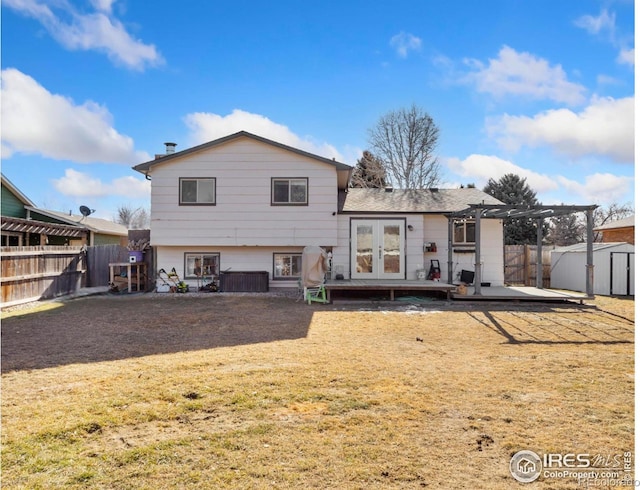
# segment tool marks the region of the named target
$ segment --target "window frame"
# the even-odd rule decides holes
[[[476,223],[475,219],[463,219],[459,220],[454,220],[452,224],[453,229],[452,230],[453,243],[456,245],[463,245],[474,246],[476,245],[475,238],[475,227]],[[463,241],[458,241],[456,238],[456,228],[462,224],[462,229],[464,234]],[[469,226],[473,226],[473,232],[471,233],[472,237],[469,237]]]
[[[195,279],[207,277],[212,277],[216,280],[219,276],[220,272],[220,252],[184,252],[184,279]],[[199,259],[203,262],[205,256],[209,257],[211,256],[215,257],[215,265],[213,273],[204,274],[199,276],[194,273],[190,274],[188,263],[190,258]]]
[[[302,273],[302,252],[274,252],[272,262],[273,267],[272,276],[273,280],[280,281],[287,281],[300,280]],[[299,275],[290,275],[286,276],[277,274],[277,270],[276,261],[279,256],[282,257],[289,257],[290,259],[293,257],[300,257],[300,266]]]
[[[309,200],[309,177],[271,177],[271,206],[308,206]],[[305,202],[291,202],[292,194],[291,196],[292,182],[295,181],[305,181]],[[275,201],[275,182],[281,182],[286,180],[288,183],[288,189],[289,199],[287,202],[281,201]]]
[[[215,177],[179,177],[179,191],[178,202],[180,206],[215,206],[217,198],[217,183]],[[208,180],[212,181],[213,185],[213,202],[187,202],[183,201],[183,183],[187,181],[195,181],[196,183],[200,181],[205,181]],[[196,194],[197,192],[197,184],[196,186]]]

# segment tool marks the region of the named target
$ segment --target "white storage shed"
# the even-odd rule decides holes
[[[612,243],[593,243],[594,285],[594,295],[634,295],[634,278],[635,274],[634,259],[634,246],[625,242],[616,242]],[[551,288],[585,292],[585,284],[587,247],[585,243],[565,247],[561,247],[551,251],[551,273],[550,284]]]

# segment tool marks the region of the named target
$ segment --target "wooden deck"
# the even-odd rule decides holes
[[[447,299],[463,300],[526,301],[563,301],[572,300],[581,302],[591,298],[584,293],[563,290],[543,289],[532,287],[502,286],[482,287],[480,295],[476,295],[474,286],[467,286],[467,294],[458,294],[457,285],[427,280],[362,280],[352,279],[350,280],[335,280],[329,281],[324,285],[327,292],[327,301],[331,302],[332,291],[355,291],[388,292],[390,301],[395,301],[396,291],[411,291],[416,293],[425,292],[441,292],[446,294]]]
[[[391,301],[395,301],[395,291],[417,291],[442,292],[446,294],[448,300],[451,296],[451,292],[456,290],[457,286],[443,282],[424,280],[364,280],[353,279],[349,280],[335,280],[329,281],[324,285],[327,292],[327,300],[331,303],[331,291],[388,291]]]

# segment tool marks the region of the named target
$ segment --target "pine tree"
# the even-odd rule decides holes
[[[517,206],[534,206],[540,204],[535,193],[526,182],[526,178],[522,178],[515,174],[506,174],[498,180],[490,179],[483,190],[487,193],[506,204]],[[505,220],[504,242],[506,245],[525,244],[537,244],[537,220],[530,218],[511,218]],[[548,232],[548,225],[543,224],[543,239]]]
[[[548,238],[548,241],[557,246],[566,246],[584,242],[585,234],[585,228],[584,223],[580,221],[578,216],[574,213],[570,214],[551,218],[551,227]]]
[[[381,161],[374,156],[371,152],[365,150],[362,156],[357,163],[351,178],[351,187],[364,188],[384,188],[386,185],[386,179],[384,167]]]

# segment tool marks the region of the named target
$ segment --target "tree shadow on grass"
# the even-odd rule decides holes
[[[531,344],[564,345],[596,344],[607,345],[634,343],[634,323],[631,319],[593,306],[561,305],[548,306],[536,305],[536,307],[524,308],[489,308],[467,313],[476,321],[504,337],[507,344]]]
[[[78,299],[65,302],[63,307],[40,312],[9,317],[2,321],[1,356],[3,373],[14,370],[39,369],[77,363],[89,363],[163,354],[306,338],[314,311],[320,306],[310,305],[288,298],[269,296],[226,296],[218,294],[210,294],[203,297],[175,295],[156,295],[106,296]]]

